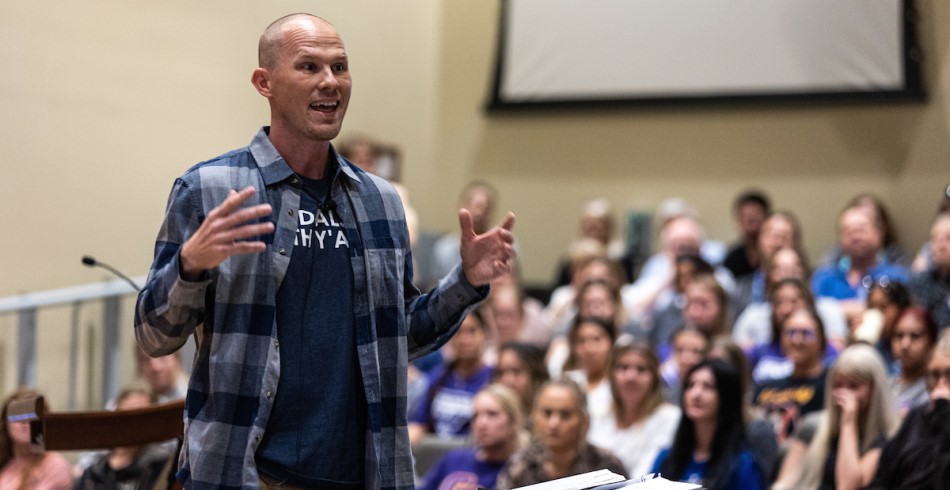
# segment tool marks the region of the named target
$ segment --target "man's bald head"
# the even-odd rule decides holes
[[[311,14],[305,13],[295,13],[281,17],[270,24],[264,31],[259,40],[258,57],[259,55],[259,66],[263,68],[271,69],[275,67],[279,56],[279,52],[282,40],[283,28],[285,24],[301,19],[307,19],[333,27],[327,20]]]

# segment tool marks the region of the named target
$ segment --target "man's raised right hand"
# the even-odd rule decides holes
[[[215,267],[232,255],[258,253],[266,251],[266,244],[261,241],[243,241],[244,238],[268,234],[274,231],[274,224],[269,221],[261,223],[247,223],[272,214],[272,207],[268,204],[262,204],[246,208],[239,207],[257,191],[252,187],[247,187],[239,191],[231,190],[224,202],[212,210],[197,230],[183,245],[180,254],[182,278],[193,281],[200,279],[202,273]]]

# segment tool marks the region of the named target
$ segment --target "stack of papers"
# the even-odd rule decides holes
[[[622,488],[632,490],[693,490],[702,489],[701,485],[667,480],[658,474],[650,474],[634,479],[627,480],[623,476],[604,469],[596,471],[559,479],[519,488],[514,490],[583,490],[587,489],[602,490],[608,490]]]

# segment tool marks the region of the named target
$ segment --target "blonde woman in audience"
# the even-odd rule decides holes
[[[452,489],[459,488],[495,488],[499,472],[512,454],[527,443],[527,435],[522,432],[523,420],[520,401],[515,393],[501,384],[491,384],[481,389],[476,395],[473,401],[472,436],[474,447],[457,449],[450,451],[432,467],[423,479],[422,490]]]
[[[621,341],[612,349],[608,366],[612,399],[609,410],[591,414],[591,426],[587,440],[596,446],[612,451],[623,462],[627,475],[633,478],[648,473],[657,455],[661,449],[670,445],[680,419],[680,409],[666,401],[663,394],[659,372],[659,361],[652,349],[647,344]]]
[[[576,383],[568,379],[547,382],[541,389],[532,415],[533,439],[530,444],[513,455],[503,469],[498,479],[496,489],[505,490],[534,484],[602,469],[606,469],[625,476],[625,470],[621,462],[610,452],[587,443],[587,433],[590,422],[585,394]]]
[[[825,410],[817,416],[817,425],[814,431],[806,421],[791,442],[774,489],[801,489],[836,488],[842,490],[863,488],[869,485],[877,469],[882,447],[896,428],[896,419],[884,366],[879,354],[873,347],[865,344],[857,344],[844,350],[828,373],[825,394]]]
[[[12,402],[38,396],[37,391],[22,389],[15,392],[4,401],[2,411],[3,422],[0,426],[0,490],[64,490],[73,488],[72,469],[68,461],[58,453],[50,451],[35,453],[31,451],[30,424],[29,420],[20,420],[10,416],[8,409]]]

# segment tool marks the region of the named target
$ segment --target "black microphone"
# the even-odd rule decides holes
[[[332,198],[323,203],[318,206],[321,211],[325,213],[329,211],[335,211],[337,207],[336,203]]]
[[[116,269],[109,265],[98,261],[94,258],[88,255],[82,257],[82,263],[89,267],[101,267],[109,271],[115,275],[129,283],[135,290],[140,292],[141,290],[131,279]]]

